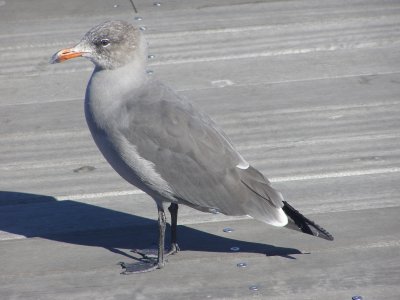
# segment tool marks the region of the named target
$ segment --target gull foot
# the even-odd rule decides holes
[[[169,256],[167,255],[172,255],[176,253],[180,252],[180,249],[178,244],[176,243],[172,243],[171,246],[171,248],[166,255]]]
[[[158,249],[151,248],[149,249],[133,249],[130,251],[141,256],[143,260],[144,259],[157,259],[158,255]]]
[[[118,264],[124,269],[122,273],[120,274],[126,275],[142,273],[153,271],[159,268],[163,268],[157,263],[157,259],[141,259],[136,262],[131,263],[127,263],[121,262]]]
[[[132,274],[143,273],[152,271],[163,268],[165,264],[164,259],[162,263],[158,261],[158,249],[135,249],[130,251],[141,256],[140,258],[133,258],[138,261],[130,263],[120,262],[119,265],[125,270],[121,274],[127,275]],[[180,251],[179,244],[173,243],[170,250],[164,250],[164,257],[167,257],[176,253]]]
[[[141,259],[156,259],[158,256],[158,249],[151,248],[149,249],[134,249],[130,251],[134,253],[135,253],[141,256]],[[164,252],[164,257],[166,257],[170,255],[172,255],[179,252],[181,250],[180,249],[177,243],[173,243],[171,246],[171,249],[165,249]]]

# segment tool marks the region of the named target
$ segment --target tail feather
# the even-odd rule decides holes
[[[288,217],[289,223],[285,227],[299,231],[318,237],[331,241],[334,240],[333,236],[326,230],[305,217],[285,201],[283,201],[284,205],[282,208],[285,213]]]

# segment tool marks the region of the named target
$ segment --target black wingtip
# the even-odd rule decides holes
[[[316,224],[312,221],[305,217],[285,201],[283,201],[284,205],[282,208],[284,212],[285,212],[289,219],[289,223],[285,227],[303,232],[304,233],[308,234],[325,239],[333,242],[334,238],[328,231]]]

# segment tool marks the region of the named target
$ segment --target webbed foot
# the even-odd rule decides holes
[[[120,274],[127,275],[141,273],[149,272],[163,267],[164,266],[160,266],[157,262],[157,259],[139,259],[138,261],[131,263],[120,262],[119,265],[124,269],[122,273]]]
[[[158,250],[153,248],[149,248],[151,249],[134,249],[130,251],[141,256],[142,258],[140,259],[156,259],[158,255]],[[177,243],[172,243],[171,245],[171,249],[165,249],[164,252],[164,257],[166,257],[170,255],[172,255],[179,252],[181,250],[180,249]]]

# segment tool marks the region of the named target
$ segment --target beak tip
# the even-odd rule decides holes
[[[53,64],[62,62],[73,58],[82,56],[84,52],[80,51],[75,48],[67,48],[62,50],[61,50],[54,54],[51,58],[49,62],[49,63]]]
[[[51,58],[49,61],[50,65],[51,64],[59,63],[60,62],[58,53],[55,53]]]

